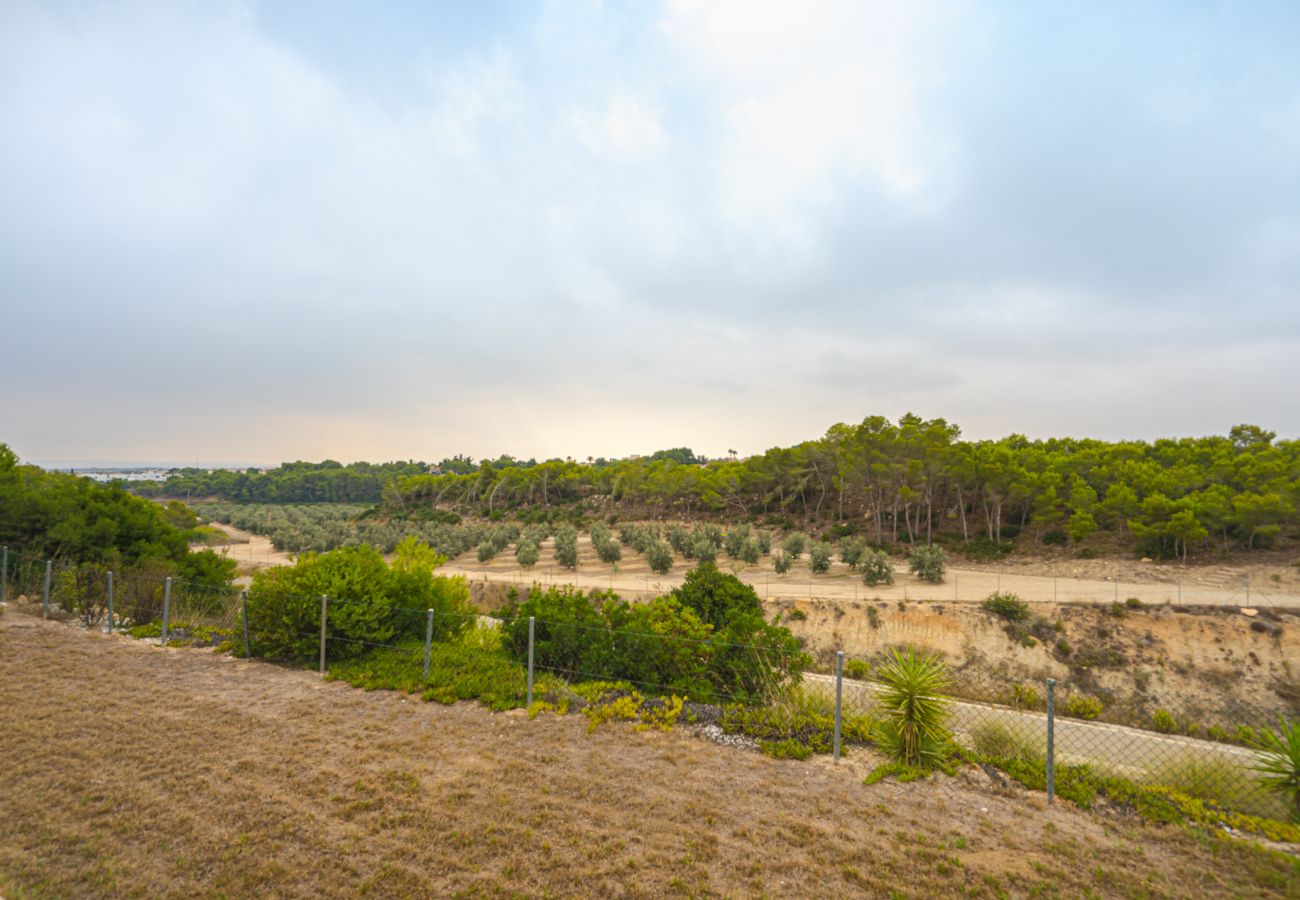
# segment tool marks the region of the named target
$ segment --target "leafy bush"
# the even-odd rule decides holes
[[[866,550],[866,545],[861,539],[853,538],[846,538],[840,541],[840,553],[841,561],[848,565],[851,570],[855,570],[861,561]]]
[[[742,550],[747,542],[751,539],[750,528],[746,524],[730,529],[725,536],[724,545],[728,556],[734,559],[742,557]]]
[[[815,573],[824,573],[829,570],[833,552],[833,548],[829,543],[822,541],[813,541],[809,547],[810,570]]]
[[[571,569],[576,569],[578,564],[577,535],[577,529],[570,525],[563,525],[555,531],[555,559],[561,566]]]
[[[848,678],[859,680],[864,680],[869,677],[871,668],[869,663],[863,659],[848,659],[844,664],[843,669],[843,675]]]
[[[942,548],[936,545],[931,544],[917,547],[909,557],[909,568],[912,574],[928,582],[935,583],[941,583],[944,579],[946,563],[946,556]]]
[[[670,691],[707,702],[718,697],[761,698],[775,685],[799,676],[807,661],[789,630],[766,622],[756,593],[733,576],[722,573],[705,562],[688,573],[684,584],[670,595],[632,606],[609,592],[584,593],[571,587],[532,590],[524,603],[513,602],[501,611],[503,648],[515,659],[527,659],[529,615],[535,617],[535,664],[560,675],[631,682],[655,691]]]
[[[655,540],[649,546],[646,551],[647,562],[651,570],[659,574],[666,574],[671,570],[673,559],[668,545],[659,540]]]
[[[913,646],[903,651],[894,648],[877,671],[877,680],[880,685],[877,700],[884,717],[876,732],[879,748],[895,762],[921,768],[933,768],[942,764],[951,754],[951,736],[946,726],[950,712],[944,692],[948,683],[947,669],[936,655],[919,653]]]
[[[893,584],[894,580],[893,568],[888,554],[882,550],[866,550],[860,562],[864,585],[872,586]]]
[[[1063,714],[1068,717],[1090,720],[1096,720],[1104,709],[1104,703],[1100,698],[1083,694],[1070,694],[1065,699],[1063,706]]]
[[[984,536],[979,536],[960,546],[959,550],[964,557],[971,560],[989,562],[1004,558],[1014,552],[1015,546],[1011,541],[996,542]]]
[[[1158,731],[1164,733],[1175,733],[1178,729],[1177,722],[1174,716],[1166,710],[1162,709],[1157,709],[1152,714],[1152,725]]]
[[[793,559],[798,559],[805,549],[807,544],[807,537],[803,533],[795,532],[786,536],[782,545],[783,549],[788,556]]]
[[[1016,734],[1005,723],[993,721],[984,721],[972,728],[970,734],[972,749],[977,755],[986,759],[1003,759],[1030,756],[1033,751],[1028,741]]]
[[[488,562],[496,555],[497,549],[495,545],[489,541],[485,541],[480,543],[477,549],[477,558],[479,562]]]
[[[1070,540],[1065,530],[1053,528],[1042,535],[1042,543],[1045,545],[1065,546]]]
[[[984,600],[981,605],[983,609],[1009,622],[1020,622],[1028,620],[1030,616],[1028,604],[1012,593],[994,593]]]
[[[516,558],[520,565],[526,567],[530,568],[535,565],[539,557],[539,548],[536,543],[529,541],[521,541],[518,546],[516,552]]]
[[[779,552],[773,557],[774,569],[777,574],[785,574],[789,570],[792,559],[784,550]]]
[[[255,572],[248,594],[249,621],[255,655],[304,661],[317,657],[321,595],[331,597],[326,624],[330,659],[339,660],[359,655],[370,645],[388,643],[404,632],[423,636],[427,609],[435,609],[434,636],[440,640],[460,632],[469,619],[468,588],[463,578],[434,576],[434,569],[444,558],[411,537],[399,544],[391,568],[376,548],[369,546],[347,547],[323,554],[305,553],[293,565],[268,568]]]
[[[715,641],[711,666],[713,679],[719,690],[734,697],[762,698],[775,686],[792,678],[797,680],[808,662],[807,656],[802,653],[798,639],[786,628],[770,624],[764,619],[762,603],[754,589],[731,574],[721,572],[713,565],[705,563],[688,572],[682,584],[671,595],[685,607],[694,611],[713,628]]]

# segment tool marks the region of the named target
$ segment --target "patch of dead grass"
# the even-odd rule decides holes
[[[1025,795],[1000,795],[971,778],[862,785],[860,765],[779,761],[686,737],[609,724],[588,735],[584,718],[495,714],[473,704],[435,705],[387,692],[363,692],[298,671],[192,650],[160,648],[11,614],[0,618],[0,880],[8,893],[281,896],[538,895],[999,896],[1003,894],[1265,896],[1300,890],[1296,864],[1236,842],[1027,803]]]

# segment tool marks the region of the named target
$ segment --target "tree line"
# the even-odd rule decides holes
[[[185,580],[210,584],[224,584],[234,576],[234,563],[208,550],[191,552],[188,545],[199,520],[183,503],[158,504],[132,495],[117,484],[103,485],[86,478],[21,464],[8,445],[0,443],[0,542],[32,559],[50,558],[99,565],[121,573],[146,570],[159,576],[172,575]]]
[[[554,508],[599,498],[618,505],[626,514],[664,518],[699,517],[736,521],[762,516],[796,517],[815,522],[847,523],[877,543],[932,543],[940,533],[963,542],[981,541],[997,546],[1023,532],[1040,542],[1084,544],[1095,532],[1106,532],[1144,553],[1185,557],[1191,548],[1210,546],[1253,548],[1273,545],[1300,525],[1300,441],[1283,440],[1255,425],[1236,425],[1226,436],[1114,442],[1083,438],[1035,440],[1016,434],[996,440],[965,441],[954,423],[907,414],[896,422],[874,415],[855,425],[836,424],[821,438],[744,459],[685,464],[667,456],[585,464],[569,460],[499,465],[484,460],[472,472],[402,475],[385,486],[384,503],[394,513],[442,507],[489,515]]]

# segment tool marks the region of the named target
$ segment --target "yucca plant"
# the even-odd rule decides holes
[[[878,668],[876,679],[881,686],[876,698],[884,715],[876,736],[880,749],[898,763],[922,769],[930,769],[942,764],[951,752],[951,735],[946,726],[949,715],[948,703],[944,693],[948,684],[947,669],[937,655],[921,653],[909,646],[904,652],[893,648],[886,662]]]
[[[1260,773],[1259,780],[1268,790],[1284,796],[1292,806],[1291,816],[1293,821],[1300,823],[1300,722],[1281,717],[1277,731],[1269,727],[1261,728],[1250,743],[1262,753],[1260,760],[1250,768]]]

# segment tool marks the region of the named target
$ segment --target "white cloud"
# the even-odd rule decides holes
[[[723,110],[725,127],[716,163],[722,184],[721,201],[734,223],[749,223],[770,233],[773,222],[796,244],[812,240],[807,222],[846,182],[867,181],[891,195],[905,196],[925,186],[929,152],[924,142],[936,138],[925,119],[926,92],[940,66],[932,51],[939,17],[928,3],[844,2],[817,0],[807,3],[701,2],[678,0],[670,4],[662,29],[713,86]]]
[[[563,119],[563,125],[580,143],[597,156],[617,161],[635,161],[653,157],[662,152],[667,142],[658,111],[653,103],[624,90],[619,90],[612,93],[601,108],[574,108]]]

